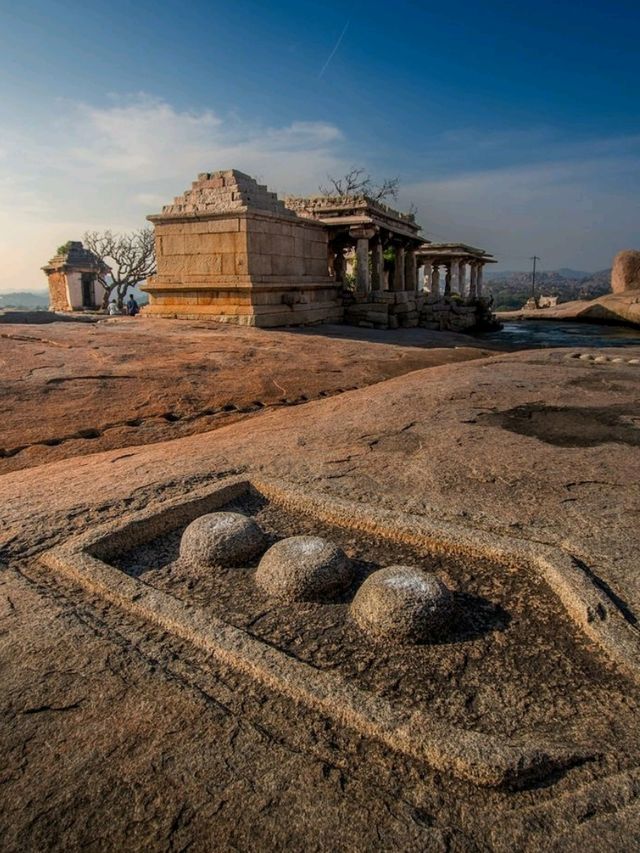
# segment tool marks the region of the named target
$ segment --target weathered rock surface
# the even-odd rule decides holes
[[[196,567],[208,567],[217,566],[230,567],[244,565],[248,562],[266,546],[265,537],[254,520],[235,512],[216,512],[201,516],[190,523],[183,533],[180,545],[180,557]]]
[[[614,259],[611,278],[611,289],[614,294],[624,293],[631,290],[640,290],[640,250],[625,250],[618,253]]]
[[[633,541],[640,535],[632,515],[640,510],[640,454],[636,451],[639,367],[628,362],[640,356],[640,348],[627,347],[622,350],[606,349],[612,361],[602,365],[567,357],[567,351],[533,351],[495,356],[475,363],[439,366],[327,399],[287,409],[273,409],[215,431],[172,441],[81,457],[0,476],[0,497],[4,510],[0,525],[12,556],[43,541],[45,529],[57,529],[56,537],[69,535],[98,518],[191,489],[194,484],[214,481],[232,472],[280,479],[395,509],[461,519],[470,525],[557,544],[580,554],[594,554],[607,581],[640,614],[640,577],[636,570]]]
[[[367,578],[357,592],[351,606],[351,615],[361,630],[374,640],[403,645],[425,642],[448,623],[453,613],[453,595],[446,585],[435,575],[410,566],[397,565],[378,570]]]
[[[348,587],[353,579],[353,569],[350,561],[342,549],[320,536],[300,535],[284,539],[274,544],[263,556],[256,571],[255,581],[269,596],[284,601],[313,601],[328,600]]]
[[[532,319],[539,320],[545,319],[554,320],[578,320],[599,323],[623,323],[635,326],[640,326],[640,291],[630,291],[623,293],[611,293],[593,300],[580,300],[562,303],[554,307],[539,309],[498,312],[497,317],[502,320]]]
[[[167,440],[211,430],[248,417],[266,408],[294,405],[437,364],[481,357],[489,352],[471,339],[456,335],[440,335],[421,330],[399,333],[372,332],[365,334],[339,327],[326,327],[322,330],[268,331],[192,322],[121,317],[96,323],[60,322],[41,327],[20,324],[0,326],[0,397],[5,401],[0,429],[0,473],[88,453]]]
[[[500,355],[470,363],[441,365],[290,409],[270,409],[217,430],[158,443],[74,457],[1,476],[0,670],[3,723],[0,733],[0,832],[5,849],[207,849],[213,836],[220,849],[379,849],[588,849],[605,840],[612,849],[636,849],[640,843],[638,687],[615,671],[585,639],[582,653],[608,672],[608,682],[588,689],[576,682],[574,697],[540,687],[535,672],[524,692],[511,689],[507,654],[497,654],[501,670],[456,705],[460,720],[470,708],[479,727],[488,722],[499,700],[513,709],[535,706],[540,733],[598,746],[586,761],[527,789],[482,791],[393,756],[363,738],[357,740],[246,679],[191,654],[190,646],[49,575],[35,560],[40,551],[96,525],[144,507],[154,507],[232,474],[265,479],[276,477],[298,486],[376,506],[517,537],[534,548],[547,542],[562,548],[582,571],[618,601],[632,627],[640,614],[640,577],[638,573],[640,478],[638,386],[640,349],[627,348],[602,363],[553,350]],[[442,646],[440,677],[454,679],[482,649],[469,626],[466,638]],[[491,614],[504,579],[497,571],[481,591],[476,607]],[[325,351],[332,343],[320,335],[297,334],[300,364],[312,342]],[[20,340],[2,355],[18,389]],[[36,399],[50,400],[54,418],[74,410],[72,399],[56,410],[57,382]],[[536,644],[553,636],[555,625],[541,606]],[[76,353],[63,346],[56,376],[64,375],[65,358],[91,359],[90,345]],[[510,631],[507,612],[501,629],[488,634],[493,649],[503,649]],[[233,329],[238,366],[248,340]],[[576,661],[564,654],[560,667],[570,680]],[[191,363],[176,334],[173,340],[184,366]],[[17,391],[7,418],[17,417],[21,405]],[[326,666],[341,651],[328,645]],[[185,382],[196,372],[171,370]],[[32,352],[58,350],[31,342]],[[561,731],[556,724],[561,712],[569,722]],[[247,374],[237,369],[234,380],[240,386]],[[371,360],[385,348],[371,344]],[[250,360],[262,379],[258,354]],[[108,406],[110,385],[98,403]],[[381,687],[393,698],[393,683]]]

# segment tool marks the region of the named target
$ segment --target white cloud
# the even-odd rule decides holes
[[[40,270],[59,244],[94,229],[124,230],[143,226],[146,217],[186,189],[199,172],[234,167],[253,175],[278,193],[314,193],[329,173],[341,174],[354,163],[366,165],[370,152],[353,152],[338,127],[328,122],[295,120],[281,127],[267,127],[210,109],[183,111],[160,99],[140,94],[124,99],[112,98],[104,105],[58,102],[53,117],[42,117],[35,129],[4,128],[0,165],[0,291],[45,287],[45,279]],[[543,267],[570,266],[591,269],[606,266],[617,249],[637,245],[636,224],[640,218],[638,137],[612,138],[570,143],[557,137],[552,128],[539,128],[529,132],[500,130],[490,133],[445,130],[424,140],[424,150],[414,154],[436,178],[404,184],[398,205],[416,204],[426,235],[434,239],[460,239],[495,251],[505,268],[524,268],[533,252],[543,257]],[[386,175],[413,169],[411,152],[403,152],[401,162],[393,162],[393,152],[380,170]],[[459,167],[473,152],[476,162],[513,163],[516,153],[521,164],[484,169]]]
[[[637,244],[637,223],[640,219],[640,197],[637,176],[640,172],[640,157],[629,151],[628,140],[602,140],[595,144],[595,151],[584,148],[580,153],[587,156],[544,163],[478,171],[403,187],[402,202],[415,202],[426,237],[433,240],[462,240],[495,251],[503,268],[525,269],[531,254],[542,255],[543,268],[570,266],[590,270],[608,266],[615,252]]]
[[[133,102],[102,108],[79,105],[74,108],[77,118],[73,123],[76,128],[76,140],[67,151],[71,165],[110,180],[119,175],[142,181],[191,180],[198,172],[231,167],[268,174],[270,181],[310,180],[336,164],[335,144],[343,138],[339,129],[329,123],[297,121],[283,127],[262,127],[245,123],[235,118],[223,120],[208,109],[198,113],[178,111],[164,101],[140,95]]]
[[[167,197],[158,193],[148,192],[140,192],[142,193],[137,193],[132,197],[132,201],[146,208],[153,209],[159,209],[168,201]]]
[[[338,128],[327,122],[295,121],[283,127],[265,127],[241,121],[236,117],[223,118],[211,110],[181,111],[162,100],[140,94],[123,100],[113,99],[105,107],[61,101],[54,120],[42,124],[41,136],[13,133],[0,161],[0,251],[4,260],[0,268],[0,291],[45,286],[39,267],[48,260],[57,245],[69,239],[80,239],[86,230],[107,228],[121,230],[143,226],[145,214],[158,212],[162,205],[186,189],[199,172],[234,167],[259,177],[276,192],[314,192],[329,172],[343,168],[340,152],[343,136]]]

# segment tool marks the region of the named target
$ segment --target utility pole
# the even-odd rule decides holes
[[[533,256],[529,259],[533,261],[532,275],[531,296],[535,300],[535,288],[536,266],[536,262],[540,260],[540,256]]]

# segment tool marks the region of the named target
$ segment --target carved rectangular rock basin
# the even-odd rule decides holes
[[[481,705],[493,694],[507,706],[529,678],[546,690],[571,690],[570,676],[558,683],[555,673],[567,659],[581,678],[589,678],[590,658],[594,657],[598,684],[603,680],[599,651],[630,674],[637,675],[635,635],[616,606],[567,553],[555,549],[303,491],[281,483],[234,478],[184,498],[167,502],[161,510],[146,510],[91,531],[43,555],[43,564],[133,615],[141,617],[214,656],[218,661],[345,727],[427,765],[480,785],[520,784],[581,760],[590,751],[583,741],[538,734],[535,717],[500,730],[481,709],[473,716],[460,705],[467,692]],[[192,594],[170,562],[182,529],[193,519],[224,507],[242,509],[273,529],[275,537],[290,535],[287,525],[336,537],[366,566],[406,559],[435,562],[438,571],[448,573],[466,608],[484,607],[479,624],[499,607],[474,604],[493,577],[504,594],[503,609],[509,618],[488,627],[482,638],[465,628],[436,647],[395,653],[370,648],[348,623],[348,598],[330,605],[309,604],[286,610],[261,603],[248,570],[232,570],[202,581]],[[545,686],[544,661],[563,642],[566,648],[550,669],[549,684]],[[544,621],[551,614],[555,636],[549,646]],[[540,645],[537,658],[531,655],[528,638]]]

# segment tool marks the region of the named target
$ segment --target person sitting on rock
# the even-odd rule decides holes
[[[107,310],[110,316],[117,315],[121,313],[117,306],[117,303],[113,300],[109,302]]]
[[[136,316],[139,312],[139,307],[137,302],[132,294],[129,294],[129,299],[126,304],[126,311],[129,316]]]

